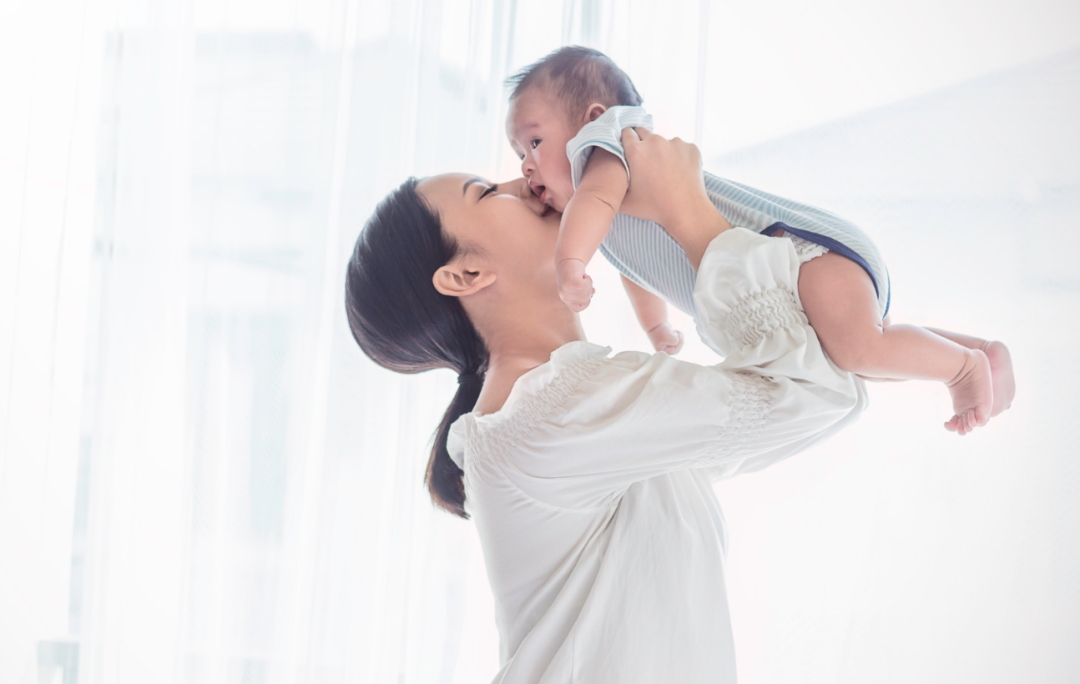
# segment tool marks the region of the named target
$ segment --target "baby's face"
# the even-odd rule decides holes
[[[541,200],[561,213],[574,193],[570,165],[566,152],[566,143],[577,134],[581,126],[574,126],[554,97],[546,93],[543,88],[534,87],[527,90],[511,103],[507,121],[507,134],[512,147],[522,161],[522,172],[534,193],[540,196]]]

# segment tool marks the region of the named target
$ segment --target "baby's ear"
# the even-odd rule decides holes
[[[599,103],[593,103],[588,108],[585,115],[585,122],[587,123],[595,120],[605,112],[607,108],[603,105]]]

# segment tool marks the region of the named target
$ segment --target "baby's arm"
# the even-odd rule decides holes
[[[682,333],[673,329],[668,320],[666,304],[663,299],[636,284],[625,276],[621,276],[623,284],[634,309],[640,324],[646,332],[656,351],[662,351],[672,355],[679,352],[683,343]]]
[[[580,311],[587,307],[593,291],[591,278],[585,274],[585,267],[607,234],[626,194],[629,182],[622,160],[605,150],[597,148],[591,154],[575,193],[564,209],[556,249],[557,284],[561,299],[574,311]]]

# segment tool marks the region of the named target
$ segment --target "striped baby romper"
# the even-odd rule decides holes
[[[874,284],[882,317],[888,313],[890,301],[890,283],[885,263],[870,238],[854,224],[830,212],[764,192],[705,172],[704,181],[709,198],[731,226],[746,228],[769,236],[780,230],[836,252],[856,262],[868,273]],[[624,275],[637,284],[659,295],[681,310],[696,317],[692,299],[696,274],[681,247],[659,224],[619,213],[600,247],[601,253]],[[605,149],[620,158],[626,166],[621,140],[621,129],[632,126],[652,129],[652,117],[640,107],[615,106],[583,127],[567,145],[574,188],[579,184],[589,155],[594,147]]]

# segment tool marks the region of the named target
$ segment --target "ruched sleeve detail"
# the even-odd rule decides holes
[[[734,306],[726,324],[730,329],[730,336],[743,347],[754,346],[775,332],[801,323],[801,313],[793,291],[777,287],[750,294]]]

